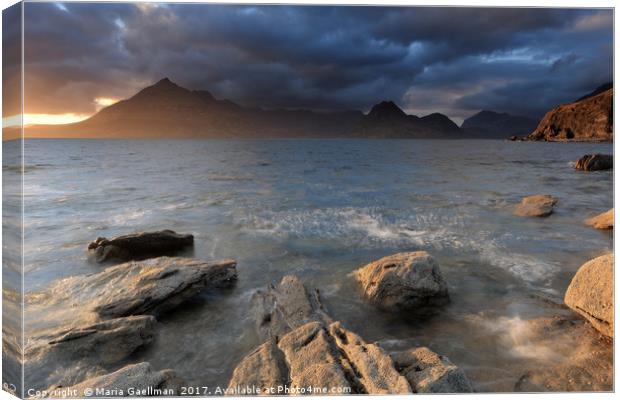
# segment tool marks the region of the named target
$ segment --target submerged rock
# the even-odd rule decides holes
[[[588,171],[608,170],[613,168],[613,155],[607,155],[598,153],[600,154],[589,154],[585,155],[578,160],[575,165],[575,169],[579,170]]]
[[[355,273],[356,280],[361,284],[364,293],[372,302],[385,309],[412,309],[423,312],[429,307],[446,304],[449,300],[447,284],[442,275],[438,264],[431,255],[423,251],[400,253],[385,257],[358,269]]]
[[[552,196],[540,194],[524,197],[521,202],[514,211],[515,215],[531,217],[546,217],[552,214],[554,205],[557,203],[557,199]]]
[[[185,385],[182,379],[172,370],[155,371],[147,361],[141,363],[128,365],[114,372],[104,375],[89,379],[69,387],[52,386],[47,391],[50,397],[61,398],[110,397],[118,397],[137,396],[141,397],[152,396],[180,396],[181,387]]]
[[[468,393],[473,391],[470,381],[462,370],[452,363],[448,358],[439,355],[424,347],[417,348],[391,354],[398,370],[405,376],[415,392],[420,393]]]
[[[194,237],[190,234],[178,234],[171,230],[164,230],[152,232],[143,232],[121,236],[111,239],[100,237],[89,244],[88,249],[93,252],[96,262],[102,262],[110,260],[126,261],[133,260],[139,260],[159,256],[170,255],[183,249],[193,245]]]
[[[113,319],[96,323],[68,326],[29,338],[29,345],[26,350],[25,374],[29,380],[40,387],[46,387],[53,383],[67,385],[83,379],[90,374],[103,372],[102,368],[112,365],[123,360],[139,348],[152,342],[154,336],[155,318],[151,316],[141,315]]]
[[[613,279],[613,253],[594,258],[581,266],[573,278],[567,289],[564,300],[566,305],[585,318],[600,332],[609,337],[613,337],[614,318],[613,291],[614,280]]]
[[[276,286],[270,284],[267,290],[258,290],[253,296],[251,302],[251,308],[256,322],[259,335],[262,340],[267,340],[284,334],[311,321],[331,322],[330,318],[325,312],[321,303],[318,291],[309,292],[297,276],[288,275],[282,278],[281,282]]]
[[[606,230],[613,229],[614,225],[614,208],[586,220],[586,224],[591,226],[597,229]]]
[[[305,389],[311,386],[318,391],[312,394],[339,394],[322,391],[323,389],[338,388],[342,390],[341,394],[382,394],[409,393],[417,381],[410,381],[397,370],[391,357],[379,345],[367,343],[360,337],[329,317],[321,304],[318,291],[309,291],[296,276],[285,276],[278,286],[270,286],[267,291],[259,291],[252,300],[260,335],[266,341],[242,360],[235,369],[229,384],[232,389],[254,386],[260,389],[262,394],[303,394],[296,389]],[[288,388],[289,392],[270,393],[269,388]]]

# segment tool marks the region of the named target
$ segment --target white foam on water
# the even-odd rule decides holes
[[[532,255],[516,252],[505,246],[493,235],[497,233],[475,229],[475,218],[462,209],[444,210],[440,213],[429,210],[418,212],[414,210],[406,216],[387,216],[376,208],[328,208],[316,210],[263,211],[244,215],[238,222],[244,231],[252,234],[273,236],[278,238],[329,239],[348,247],[380,248],[385,247],[396,247],[458,252],[467,257],[471,256],[476,258],[482,263],[498,267],[534,286],[548,286],[550,279],[561,269],[559,265],[542,260]]]
[[[128,209],[120,214],[114,215],[107,220],[110,225],[115,226],[124,226],[138,222],[142,223],[143,219],[147,214],[151,213],[151,211],[143,209]]]
[[[487,319],[476,316],[473,321],[480,324],[490,331],[498,334],[500,341],[505,347],[512,357],[538,360],[547,362],[552,361],[560,361],[565,357],[556,351],[544,340],[548,338],[543,337],[533,329],[530,321],[519,316],[513,316],[511,317],[503,316],[491,319]]]

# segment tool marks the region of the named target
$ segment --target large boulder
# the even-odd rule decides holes
[[[361,338],[340,326],[338,322],[327,325],[317,321],[305,324],[289,332],[278,340],[269,340],[241,361],[234,371],[228,387],[233,388],[254,385],[260,389],[262,394],[304,394],[307,387],[311,387],[319,391],[311,394],[335,394],[324,390],[335,388],[341,390],[340,394],[386,394],[409,393],[411,389],[406,379],[397,372],[390,357],[377,345],[365,343]],[[270,388],[287,387],[290,392],[269,393]]]
[[[172,370],[155,371],[147,361],[141,363],[128,365],[114,372],[89,379],[69,387],[53,386],[46,390],[41,397],[64,398],[113,397],[181,396],[180,391],[185,382]]]
[[[519,205],[515,209],[514,213],[519,216],[534,217],[547,217],[553,213],[553,208],[557,202],[557,199],[552,196],[539,194],[530,196],[524,197]]]
[[[614,225],[614,208],[586,220],[586,224],[591,226],[597,229],[606,230],[613,229]]]
[[[228,287],[237,280],[236,261],[230,259],[212,262],[208,262],[197,259],[173,257],[161,257],[142,261],[130,262],[112,266],[96,274],[68,278],[57,282],[50,290],[49,297],[52,301],[71,303],[77,312],[91,311],[105,319],[131,315],[148,314],[156,316],[177,306],[205,289]]]
[[[470,381],[462,370],[455,365],[446,357],[437,354],[425,347],[420,347],[391,354],[397,369],[405,376],[415,392],[420,393],[468,393],[473,391]]]
[[[613,168],[613,156],[604,154],[596,153],[598,154],[589,154],[585,155],[578,160],[575,164],[575,169],[579,170],[588,171],[608,170]]]
[[[98,262],[102,262],[110,260],[121,261],[138,260],[167,255],[171,255],[188,247],[193,246],[194,238],[192,234],[178,234],[171,230],[164,230],[152,232],[143,232],[121,236],[110,239],[100,237],[89,244],[88,249],[94,255],[94,259]]]
[[[91,375],[104,372],[106,367],[114,365],[131,355],[135,350],[152,342],[155,334],[154,330],[156,321],[153,316],[140,315],[113,319],[96,323],[68,326],[29,337],[29,342],[25,352],[26,356],[24,366],[25,374],[31,385],[41,388],[54,384],[66,385],[75,383]]]
[[[599,331],[603,334],[609,337],[613,337],[614,318],[613,289],[614,282],[613,277],[613,267],[614,261],[613,252],[596,258],[587,262],[580,267],[570,283],[566,292],[564,300],[566,305],[585,318]]]
[[[366,297],[379,307],[390,310],[406,309],[421,312],[426,312],[433,307],[446,304],[449,300],[447,284],[442,275],[438,264],[431,255],[423,251],[393,254],[369,264],[355,271],[355,277],[360,284]]]

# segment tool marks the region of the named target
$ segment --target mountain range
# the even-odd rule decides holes
[[[76,123],[61,125],[33,125],[24,127],[25,137],[56,138],[409,138],[464,139],[472,138],[505,139],[511,136],[526,136],[530,140],[548,140],[549,135],[537,133],[542,129],[538,121],[531,118],[484,110],[466,119],[460,127],[443,114],[434,113],[421,117],[407,114],[392,101],[383,101],[373,106],[366,115],[360,111],[326,112],[281,109],[269,110],[256,107],[246,107],[225,99],[216,99],[209,91],[186,89],[165,78],[131,97],[104,108],[89,118]],[[592,136],[587,124],[598,123],[606,133],[595,134],[597,140],[610,140],[609,132],[611,125],[610,100],[614,91],[610,82],[571,104],[592,104],[580,116],[572,119],[568,116],[575,107],[564,108],[562,120],[576,127],[565,127],[571,132],[584,130],[589,132],[576,136],[575,140]],[[3,129],[3,136],[18,136],[19,130],[15,127],[13,132],[9,129]],[[587,118],[589,112],[598,115],[597,122]],[[570,141],[570,132],[565,137]]]
[[[318,112],[306,110],[269,110],[242,106],[228,100],[218,100],[210,92],[202,90],[188,90],[165,78],[142,90],[130,98],[116,103],[101,110],[86,120],[66,125],[33,125],[25,129],[27,137],[47,137],[124,138],[278,138],[298,137],[319,138],[350,137],[385,138],[462,138],[464,133],[447,116],[437,113],[421,117],[406,114],[394,102],[384,101],[374,106],[367,115],[359,111],[331,112]]]

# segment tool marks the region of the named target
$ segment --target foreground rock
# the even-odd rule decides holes
[[[265,291],[258,291],[252,301],[260,336],[267,340],[242,360],[235,369],[229,385],[233,390],[250,386],[258,387],[262,394],[304,394],[307,387],[314,387],[312,394],[339,394],[323,391],[333,388],[339,388],[342,394],[382,394],[411,393],[412,387],[426,388],[431,387],[448,392],[462,391],[465,386],[452,386],[453,380],[448,380],[446,384],[437,382],[446,381],[445,374],[437,372],[426,377],[427,382],[421,382],[420,376],[398,371],[391,357],[379,345],[367,343],[360,337],[329,317],[321,304],[318,291],[309,291],[296,276],[285,276],[278,286],[271,286]],[[270,393],[269,388],[288,388],[287,392]]]
[[[597,154],[587,154],[580,158],[575,164],[575,169],[579,170],[588,171],[608,170],[613,168],[613,155]]]
[[[355,277],[360,284],[366,297],[382,308],[393,310],[407,309],[425,312],[430,308],[446,304],[449,300],[447,284],[442,275],[437,263],[431,255],[423,251],[418,252],[400,253],[385,257],[358,269],[355,273]]]
[[[572,309],[584,317],[600,332],[609,337],[613,337],[614,317],[613,294],[613,254],[608,254],[589,261],[581,266],[573,278],[566,292],[564,302]]]
[[[284,335],[279,341],[273,340],[268,341],[243,360],[234,371],[229,387],[252,385],[265,389],[286,386],[290,388],[306,388],[311,386],[320,390],[324,388],[340,388],[343,394],[355,393],[384,394],[410,393],[410,387],[406,379],[397,372],[390,357],[376,345],[365,343],[356,335],[340,326],[337,322],[326,326],[320,322],[310,322]],[[332,394],[320,391],[312,394]],[[291,394],[304,394],[299,391]]]
[[[521,203],[516,208],[514,212],[515,215],[529,217],[546,217],[552,214],[554,205],[557,203],[557,199],[549,195],[542,195],[538,195],[528,196],[522,199]]]
[[[527,136],[529,140],[561,141],[613,141],[613,87],[600,93],[575,102],[559,106],[548,112],[540,122],[535,130]]]
[[[237,280],[236,261],[228,260],[208,262],[197,259],[173,257],[162,257],[141,261],[124,263],[110,267],[96,274],[74,277],[62,280],[52,287],[50,298],[57,300],[74,303],[79,311],[91,310],[103,319],[132,315],[147,314],[156,316],[177,306],[203,290],[230,286]]]
[[[43,397],[63,398],[114,397],[137,396],[141,397],[152,396],[181,396],[180,390],[184,383],[173,370],[154,371],[149,363],[145,362],[126,366],[114,372],[87,380],[69,387],[54,386],[49,388]]]
[[[451,362],[448,358],[438,355],[425,347],[417,348],[391,354],[397,368],[407,379],[412,385],[412,389],[418,393],[466,393],[473,392],[471,384],[464,372]]]
[[[585,321],[568,317],[554,316],[556,317],[543,317],[527,321],[523,329],[524,335],[512,336],[523,342],[520,348],[527,352],[523,355],[532,360],[532,369],[525,371],[519,379],[515,382],[514,391],[523,392],[564,392],[609,391],[613,390],[613,342],[608,340]]]
[[[614,225],[614,208],[586,220],[586,224],[591,226],[597,229],[606,230],[613,229]]]
[[[58,384],[67,385],[83,379],[90,374],[95,374],[103,372],[105,368],[121,361],[130,355],[137,349],[151,343],[154,337],[155,317],[142,315],[112,319],[96,323],[65,327],[61,329],[45,333],[29,338],[29,345],[26,350],[25,374],[32,383],[38,387],[46,387],[52,384]]]
[[[153,232],[144,232],[120,236],[109,240],[105,238],[101,237],[90,243],[88,248],[94,255],[96,262],[102,262],[110,260],[122,261],[137,260],[167,255],[171,255],[188,247],[193,246],[193,235],[189,234],[178,234],[170,230],[164,230]]]

